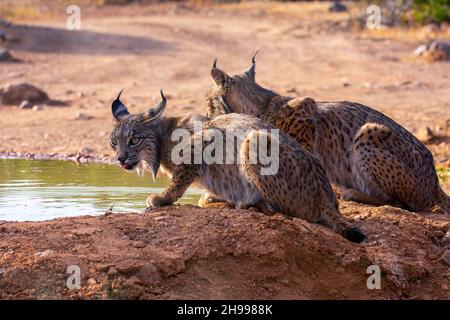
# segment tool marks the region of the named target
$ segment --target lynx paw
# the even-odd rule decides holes
[[[158,195],[149,195],[147,199],[147,204],[148,208],[156,208],[169,205],[171,204],[171,202],[165,198]]]

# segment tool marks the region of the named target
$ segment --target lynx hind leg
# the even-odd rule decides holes
[[[290,200],[285,199],[294,191],[287,191],[288,184],[286,181],[282,181],[283,174],[279,170],[274,174],[263,175],[262,170],[263,166],[260,160],[260,154],[267,150],[260,150],[259,142],[266,138],[267,144],[267,149],[270,150],[272,143],[277,143],[271,139],[270,135],[264,130],[252,130],[244,139],[240,149],[241,171],[246,178],[261,194],[263,200],[268,207],[281,210],[284,214],[293,215],[287,208],[287,205],[282,205]],[[282,161],[281,156],[281,150],[279,150],[280,158],[276,160]]]
[[[242,171],[247,178],[260,192],[263,198],[270,206],[278,209],[285,215],[301,218],[313,223],[320,223],[339,233],[349,240],[355,242],[361,242],[365,237],[359,229],[354,228],[340,215],[336,199],[325,173],[320,164],[305,152],[300,149],[295,141],[280,138],[279,151],[279,167],[278,172],[272,175],[261,175],[261,162],[251,163],[250,148],[252,140],[259,141],[260,137],[264,139],[270,139],[271,143],[277,143],[264,131],[252,131],[245,139],[241,149]]]
[[[353,169],[358,181],[360,189],[363,195],[351,191],[346,193],[350,199],[359,200],[371,204],[376,204],[380,205],[384,204],[399,205],[412,210],[423,208],[429,208],[432,204],[432,196],[426,197],[427,190],[423,190],[425,186],[420,181],[424,181],[420,169],[415,164],[413,167],[414,159],[417,158],[416,163],[420,163],[420,154],[408,145],[401,139],[394,137],[390,129],[383,125],[372,123],[368,123],[361,128],[354,139],[352,154]],[[402,151],[408,154],[409,159],[406,159],[405,154],[398,156]]]
[[[328,227],[337,233],[341,234],[343,237],[352,242],[359,243],[363,241],[366,237],[362,231],[356,227],[352,227],[350,223],[342,216],[337,208],[331,207],[327,207],[323,208],[321,215],[321,219],[320,223]]]

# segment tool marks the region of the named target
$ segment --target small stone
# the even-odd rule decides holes
[[[54,256],[55,252],[56,251],[50,250],[46,250],[42,252],[37,252],[34,256],[39,260],[45,260],[50,258]]]
[[[328,10],[330,11],[328,12],[343,12],[347,11],[347,7],[339,1],[334,1],[330,6]]]
[[[421,55],[427,51],[428,47],[428,46],[424,44],[419,46],[414,50],[414,55],[419,55],[417,56]]]
[[[441,258],[441,262],[445,265],[450,266],[450,250],[447,250]]]
[[[93,278],[89,278],[87,281],[88,286],[92,286],[97,284],[97,281]]]
[[[34,105],[32,109],[34,111],[39,111],[43,110],[43,106],[39,105]]]
[[[123,234],[122,239],[128,241],[130,240],[129,236],[125,235],[124,236]]]
[[[12,55],[8,49],[4,48],[0,48],[0,61],[5,62],[18,62],[19,60],[13,56]]]
[[[132,273],[139,271],[142,268],[143,264],[142,262],[131,260],[122,260],[124,261],[120,261],[116,266],[117,270],[121,273],[123,274]]]
[[[25,100],[20,103],[20,108],[23,109],[31,109],[33,106],[33,104],[27,100]]]
[[[444,236],[444,232],[439,230],[438,230],[434,232],[435,237],[440,238],[442,238]]]
[[[78,152],[82,155],[85,156],[90,154],[94,152],[94,149],[93,149],[88,146],[83,146],[85,147],[80,148]]]
[[[450,231],[449,231],[442,237],[441,241],[442,241],[444,245],[450,245]]]
[[[88,114],[84,113],[77,111],[79,112],[76,112],[74,119],[77,120],[90,120],[94,118],[93,116]]]
[[[424,127],[417,130],[416,137],[421,141],[425,143],[431,141],[435,136],[432,130],[428,127]]]
[[[137,248],[143,248],[147,245],[142,241],[134,241],[130,244],[134,247]]]
[[[114,276],[118,274],[118,270],[114,267],[112,267],[108,270],[107,274],[110,276]]]

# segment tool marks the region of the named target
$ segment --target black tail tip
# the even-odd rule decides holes
[[[352,242],[359,243],[363,241],[366,237],[358,228],[352,227],[353,228],[348,228],[343,231],[342,234],[345,238]]]

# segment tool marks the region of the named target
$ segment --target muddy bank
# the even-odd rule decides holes
[[[15,159],[38,160],[56,160],[73,161],[81,163],[102,163],[113,164],[117,162],[110,157],[86,154],[79,152],[76,154],[60,154],[56,153],[52,154],[39,153],[37,154],[26,152],[0,152],[0,159]]]
[[[347,298],[362,299],[449,299],[450,270],[443,257],[449,249],[448,231],[450,224],[450,217],[442,214],[416,214],[386,206],[377,208],[346,203],[341,205],[343,213],[349,218],[354,219],[368,237],[362,245],[353,244],[325,228],[296,219],[292,221],[279,216],[270,217],[244,210],[219,209],[202,209],[192,206],[173,206],[142,214],[113,214],[97,217],[63,218],[45,222],[0,222],[0,299],[41,299],[46,298],[67,299],[181,299],[226,299],[343,299]],[[379,265],[381,273],[381,290],[370,290],[366,287],[368,266]],[[75,265],[81,268],[81,288],[69,290],[66,283],[69,276],[67,268]]]

